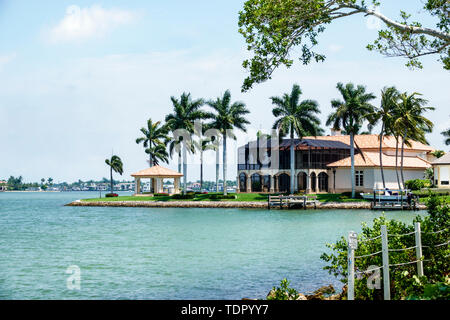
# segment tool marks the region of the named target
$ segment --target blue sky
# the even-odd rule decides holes
[[[321,106],[323,122],[331,109],[329,100],[338,97],[335,87],[338,81],[362,84],[377,95],[385,85],[396,85],[400,90],[421,92],[437,110],[428,115],[435,124],[435,132],[428,137],[432,146],[448,151],[439,132],[450,126],[448,85],[450,76],[432,56],[424,60],[425,70],[407,70],[402,59],[389,59],[364,49],[377,35],[376,25],[360,15],[332,24],[320,38],[320,48],[328,57],[325,63],[306,66],[297,63],[289,70],[282,68],[275,72],[273,79],[244,94],[239,91],[245,73],[240,64],[247,55],[243,38],[237,32],[238,13],[244,1],[42,1],[0,0],[0,168],[0,178],[21,175],[28,181],[36,181],[43,177],[52,177],[57,181],[97,178],[109,175],[103,160],[113,152],[122,157],[125,165],[124,178],[146,166],[146,154],[134,141],[147,119],[161,120],[171,111],[170,96],[189,91],[194,97],[213,98],[230,89],[234,99],[244,101],[250,110],[250,136],[257,130],[270,128],[273,122],[269,97],[288,92],[295,82],[303,88],[303,97],[317,100]],[[396,18],[400,9],[416,13],[420,11],[421,0],[384,1],[390,4],[381,8],[382,13]],[[213,179],[214,154],[207,155],[206,179]],[[198,160],[192,157],[188,179],[198,178]],[[229,178],[233,178],[236,171],[234,155],[230,155]],[[247,138],[241,135],[238,144]],[[169,166],[176,168],[175,160]]]

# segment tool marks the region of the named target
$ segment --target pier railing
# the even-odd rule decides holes
[[[348,300],[354,300],[355,292],[355,273],[362,275],[364,274],[382,271],[383,279],[383,292],[384,300],[391,300],[390,279],[390,269],[412,264],[416,264],[417,274],[420,277],[424,276],[424,272],[423,263],[432,263],[433,259],[424,259],[422,248],[436,248],[446,246],[450,244],[449,239],[441,243],[424,245],[422,243],[422,234],[436,234],[448,232],[449,228],[426,233],[421,231],[420,223],[416,222],[414,226],[416,228],[413,232],[402,234],[389,234],[386,225],[381,225],[381,233],[377,237],[358,240],[357,233],[351,231],[348,236],[348,275],[347,296]],[[355,269],[355,260],[371,257],[379,255],[382,255],[382,266],[372,266],[365,272],[359,271]],[[354,256],[358,246],[358,242],[371,242],[376,241],[381,238],[381,250],[371,253],[358,256]],[[405,248],[389,248],[389,237],[405,237],[414,235],[414,246]],[[399,252],[415,250],[415,260],[392,264],[389,263],[390,252]],[[443,258],[449,258],[450,255],[447,255]]]

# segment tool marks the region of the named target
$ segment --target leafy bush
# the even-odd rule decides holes
[[[280,287],[273,287],[273,288],[267,297],[267,300],[294,300],[298,299],[299,295],[299,294],[295,289],[291,288],[289,288],[290,283],[287,279],[283,279],[280,284]]]
[[[449,205],[433,193],[427,201],[428,215],[424,217],[418,216],[413,221],[421,223],[423,251],[423,255],[426,260],[423,264],[425,277],[420,279],[414,276],[417,272],[415,263],[391,268],[390,277],[391,295],[392,299],[400,299],[410,296],[423,296],[425,288],[425,283],[431,284],[445,281],[446,276],[450,275],[450,260],[448,256],[450,250],[448,245],[436,247],[432,245],[445,243],[449,240],[450,220],[450,209]],[[387,225],[388,235],[403,234],[414,232],[414,225],[408,225],[402,222],[394,220],[389,220],[384,216],[373,220],[372,228],[363,222],[362,231],[358,236],[358,248],[355,253],[357,257],[381,251],[381,238],[371,241],[363,241],[369,238],[376,238],[381,234],[381,225]],[[332,253],[323,253],[320,258],[329,264],[323,268],[347,284],[347,237],[342,237],[335,244],[326,244]],[[355,278],[355,299],[382,299],[382,290],[369,289],[367,285],[367,277]],[[415,247],[414,233],[409,235],[399,237],[393,236],[389,237],[389,248],[401,249]],[[391,264],[411,262],[416,260],[416,252],[413,250],[393,251],[389,254]],[[382,258],[380,253],[374,256],[355,259],[356,269],[361,272],[367,270],[369,266],[382,266]],[[434,233],[440,230],[447,230],[446,232]]]
[[[236,199],[236,195],[228,194],[229,195],[217,194],[211,194],[210,196],[209,194],[209,199],[212,200],[219,200],[232,199]]]
[[[154,196],[167,196],[170,194],[166,193],[155,193]]]
[[[413,194],[420,198],[428,198],[432,194],[436,196],[448,196],[450,195],[450,191],[414,191]]]
[[[193,193],[187,193],[185,194],[176,194],[172,195],[172,198],[175,199],[184,200],[189,199],[193,199],[195,198],[195,194]]]
[[[412,294],[405,299],[410,300],[450,300],[450,278],[447,277],[445,282],[439,282],[432,284],[427,284],[423,285],[423,291],[420,295],[416,295]]]
[[[105,194],[105,197],[109,198],[110,197],[118,197],[118,194],[116,193],[109,193]]]
[[[415,180],[411,180],[405,181],[405,185],[407,189],[409,189],[413,191],[417,191],[422,189],[424,188],[428,188],[431,186],[431,182],[429,180],[421,179],[413,179]]]

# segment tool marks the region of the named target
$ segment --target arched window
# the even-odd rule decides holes
[[[247,178],[245,173],[241,173],[239,176],[239,186],[240,192],[246,192],[247,190]]]
[[[319,191],[328,192],[328,174],[324,172],[321,172],[318,176],[319,187]]]
[[[252,192],[261,192],[262,190],[262,186],[261,177],[260,175],[255,173],[251,177],[251,188]]]

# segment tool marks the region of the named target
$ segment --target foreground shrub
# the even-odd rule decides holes
[[[110,197],[118,197],[118,194],[116,193],[109,193],[105,194],[105,197],[109,198]]]
[[[169,194],[167,193],[155,193],[154,196],[169,196]]]
[[[212,200],[221,200],[232,199],[236,199],[236,195],[228,194],[229,195],[217,194],[211,194],[210,196],[209,194],[209,199]]]
[[[431,183],[429,180],[421,179],[413,179],[415,180],[411,180],[405,181],[405,187],[413,191],[417,191],[422,189],[431,187]]]
[[[195,194],[193,193],[185,193],[187,194],[182,195],[184,194],[178,194],[172,195],[172,199],[186,200],[187,199],[193,199],[195,198]]]
[[[299,297],[299,293],[294,289],[289,287],[290,283],[287,279],[283,279],[280,284],[280,287],[273,287],[273,288],[270,293],[267,297],[267,300],[297,300]]]
[[[390,268],[391,299],[403,299],[409,296],[419,297],[425,294],[425,284],[435,284],[441,282],[446,282],[446,278],[450,273],[449,245],[434,247],[434,245],[448,242],[450,233],[450,206],[433,193],[427,201],[428,215],[424,217],[418,216],[413,221],[421,223],[423,251],[425,261],[423,264],[425,277],[418,279],[417,275],[416,264],[412,264]],[[390,235],[414,232],[414,224],[408,225],[402,222],[394,220],[389,220],[384,216],[374,219],[371,227],[364,223],[362,227],[362,231],[358,236],[358,248],[355,253],[357,257],[381,251],[381,238],[372,241],[360,241],[370,238],[378,237],[381,232],[381,225],[386,225]],[[323,268],[338,278],[341,282],[346,283],[348,274],[347,265],[347,239],[346,235],[333,244],[326,244],[332,252],[322,254],[321,259],[325,261],[328,265]],[[367,277],[355,278],[355,298],[375,300],[383,297],[383,289],[369,289],[367,285]],[[415,246],[414,234],[398,237],[394,236],[389,237],[389,248],[393,249],[410,248]],[[395,264],[416,261],[416,252],[411,250],[389,252],[390,264]],[[366,271],[369,266],[382,266],[382,256],[378,255],[355,259],[356,269],[361,272]],[[444,232],[435,233],[443,229]]]

